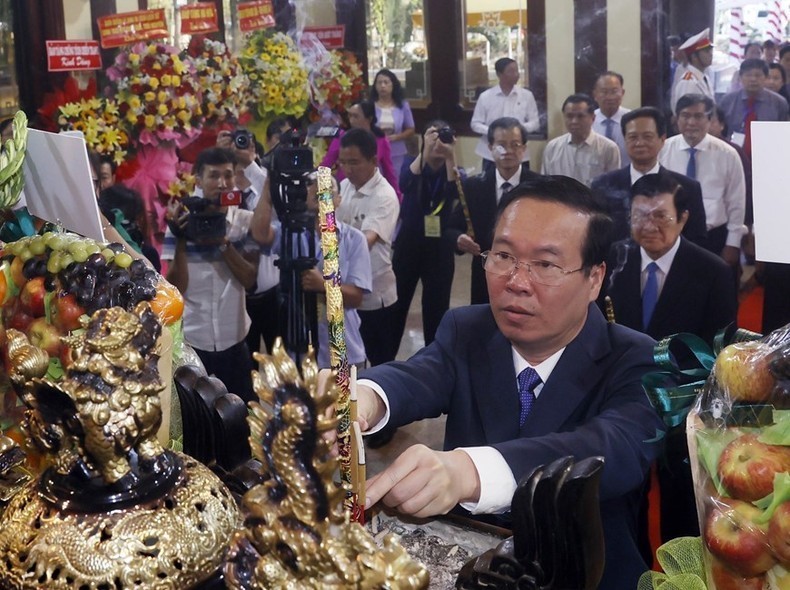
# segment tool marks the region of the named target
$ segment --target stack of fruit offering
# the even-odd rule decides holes
[[[704,542],[709,590],[769,590],[790,589],[790,326],[757,341],[732,344],[722,350],[687,422],[688,438],[700,525]]]
[[[70,233],[48,232],[5,244],[0,254],[0,302],[1,308],[0,347],[4,364],[7,360],[6,329],[11,328],[24,332],[32,344],[46,351],[51,358],[47,378],[58,380],[71,362],[68,341],[62,337],[82,327],[81,319],[86,319],[98,309],[119,306],[131,311],[140,301],[148,301],[165,326],[176,326],[183,310],[183,301],[178,291],[142,260],[136,260],[118,243],[105,244]],[[3,406],[1,413],[4,429],[20,421],[21,409],[4,373],[0,387]],[[172,371],[169,362],[160,365],[165,383]],[[172,359],[169,348],[163,343],[162,352],[163,361]],[[169,406],[169,390],[162,393],[162,406]],[[161,438],[166,442],[169,438],[167,419]],[[167,341],[172,342],[171,335],[165,330]]]

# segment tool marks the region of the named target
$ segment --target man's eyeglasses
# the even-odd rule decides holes
[[[659,227],[665,227],[676,221],[676,218],[663,211],[655,211],[647,212],[633,211],[630,216],[630,220],[631,224],[641,226],[650,222]]]
[[[514,256],[508,253],[500,251],[487,251],[481,254],[482,262],[485,271],[498,275],[509,276],[516,272],[519,267],[525,267],[532,282],[550,286],[555,286],[560,284],[566,276],[581,271],[584,267],[573,270],[565,270],[556,264],[546,261],[535,260],[531,261],[520,261]]]
[[[497,142],[493,144],[495,148],[500,148],[504,150],[515,151],[519,150],[525,146],[525,144],[521,142],[512,142],[508,143],[502,142]]]

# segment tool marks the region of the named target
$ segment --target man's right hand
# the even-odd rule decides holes
[[[364,385],[357,385],[357,412],[359,425],[362,432],[365,432],[382,420],[386,412],[386,407],[383,401],[373,389]]]
[[[467,234],[462,234],[458,237],[456,246],[459,251],[477,256],[480,255],[481,251],[480,245],[475,241]]]

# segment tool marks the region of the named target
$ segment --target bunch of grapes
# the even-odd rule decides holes
[[[119,243],[112,243],[106,246],[98,242],[72,234],[48,232],[42,235],[25,238],[7,245],[3,252],[4,258],[10,261],[12,278],[19,288],[15,267],[22,265],[23,282],[38,277],[43,277],[46,290],[52,292],[62,292],[74,295],[78,304],[90,315],[99,309],[118,305],[130,311],[139,301],[151,301],[156,295],[159,275],[141,260],[134,260]]]

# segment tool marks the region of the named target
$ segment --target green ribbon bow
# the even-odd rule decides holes
[[[666,337],[657,343],[654,349],[654,361],[662,370],[645,374],[642,378],[642,384],[648,397],[666,425],[670,428],[677,426],[683,422],[706,381],[714,365],[716,357],[723,348],[731,343],[748,341],[762,338],[760,334],[744,329],[733,329],[731,325],[718,332],[714,339],[713,349],[698,336],[688,333],[681,333]],[[685,368],[681,368],[676,359],[679,354],[683,357]],[[670,353],[672,348],[677,354]]]

